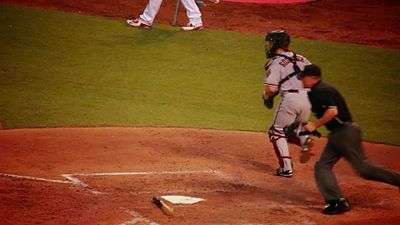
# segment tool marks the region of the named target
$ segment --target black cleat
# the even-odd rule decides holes
[[[203,9],[206,5],[203,0],[195,0],[195,4],[197,5],[199,9]]]
[[[350,210],[351,208],[349,202],[344,198],[340,198],[339,200],[335,200],[327,201],[327,202],[323,210],[322,211],[323,214],[332,215],[341,214]]]
[[[289,170],[284,170],[283,168],[279,168],[276,170],[276,174],[275,175],[289,178],[293,176],[293,171]]]

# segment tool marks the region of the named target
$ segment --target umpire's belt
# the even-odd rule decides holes
[[[349,127],[351,126],[358,127],[358,125],[356,123],[352,122],[349,121],[349,122],[338,123],[334,128],[330,129],[330,132],[333,133],[334,133],[341,130],[343,128]]]

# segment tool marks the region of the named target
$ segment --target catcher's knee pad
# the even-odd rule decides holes
[[[285,168],[290,167],[290,171],[291,169],[291,168],[289,164],[291,163],[291,158],[289,155],[289,151],[286,137],[275,130],[271,128],[268,132],[268,134],[269,138],[272,144],[280,166],[280,168]]]
[[[271,142],[275,142],[279,139],[282,138],[286,138],[285,133],[284,135],[283,131],[279,131],[279,130],[272,126],[272,128],[271,126],[267,133]]]

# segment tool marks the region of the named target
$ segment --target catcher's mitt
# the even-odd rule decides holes
[[[269,109],[272,109],[274,105],[274,99],[276,95],[272,96],[262,96],[264,102],[264,106]]]
[[[287,138],[289,139],[294,138],[298,136],[311,135],[313,135],[319,138],[322,136],[321,133],[316,130],[312,131],[314,132],[305,131],[297,132],[298,129],[300,125],[300,122],[298,121],[296,121],[291,124],[283,128],[284,133],[286,137]]]

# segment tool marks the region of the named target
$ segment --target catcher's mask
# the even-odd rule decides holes
[[[280,48],[285,49],[287,49],[290,43],[290,37],[286,31],[284,30],[276,30],[271,32],[266,35],[265,40],[266,42],[270,42],[272,45],[268,50],[266,46],[266,52],[267,58],[270,58],[274,56],[276,52],[276,50]]]

